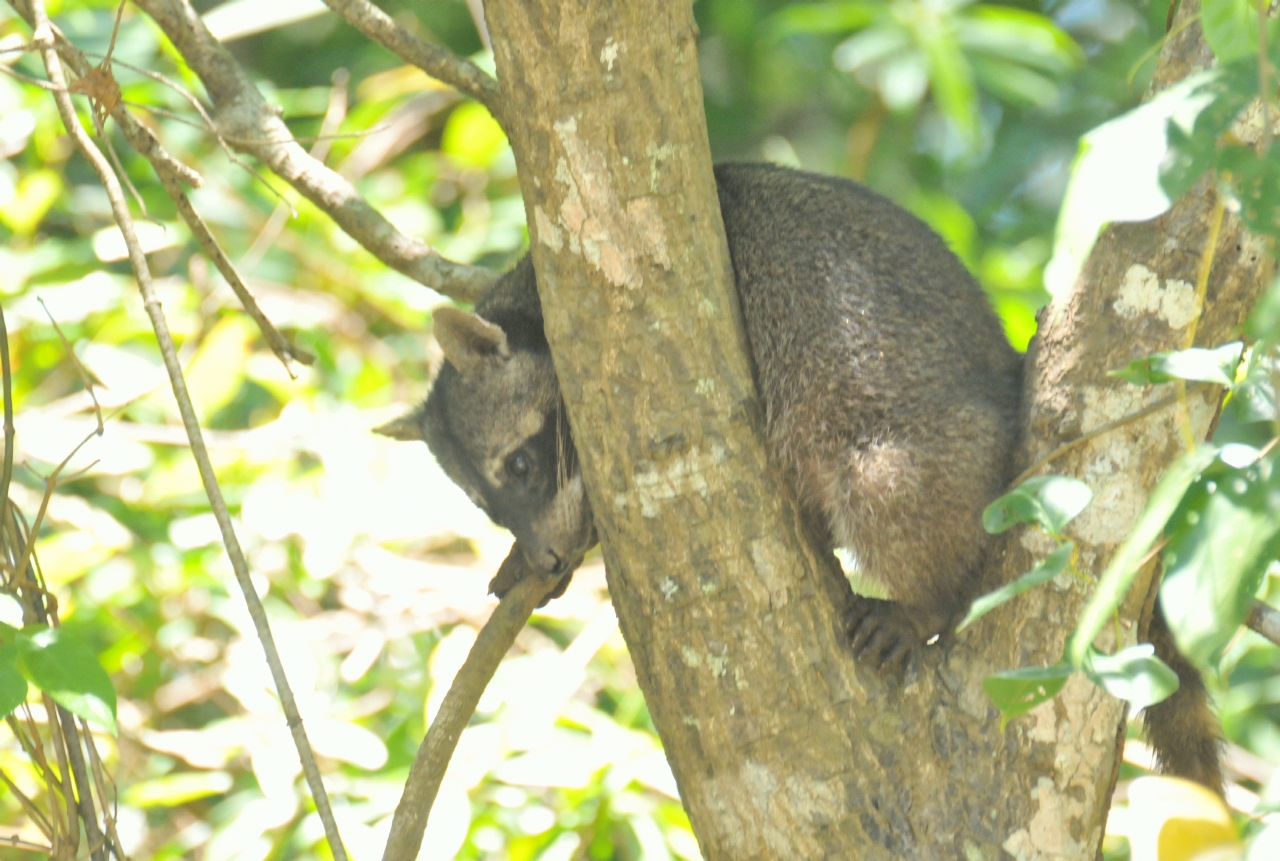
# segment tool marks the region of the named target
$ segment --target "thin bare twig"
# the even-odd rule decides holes
[[[1245,623],[1246,626],[1273,643],[1280,646],[1280,612],[1266,604],[1260,601],[1255,600]]]
[[[412,861],[417,857],[430,811],[456,745],[495,671],[535,609],[557,585],[561,579],[534,573],[528,569],[521,551],[513,546],[494,580],[506,576],[518,579],[505,595],[481,631],[445,697],[416,755],[393,819],[382,861]]]
[[[365,0],[323,0],[327,5],[351,25],[408,63],[419,68],[435,79],[450,85],[484,105],[497,122],[505,128],[503,104],[497,81],[470,61],[436,45],[430,43],[406,31],[384,12]]]
[[[326,112],[322,120],[320,132],[310,150],[311,156],[321,163],[325,162],[332,147],[331,136],[338,130],[345,119],[348,103],[348,93],[349,73],[344,69],[334,70]],[[276,206],[250,247],[241,258],[240,265],[247,271],[252,271],[265,255],[267,250],[273,245],[284,227],[292,209],[285,201]]]
[[[362,197],[348,181],[310,156],[296,141],[274,109],[268,105],[240,65],[210,33],[187,0],[138,0],[137,6],[151,16],[202,81],[214,105],[222,135],[240,149],[255,156],[319,208],[326,212],[345,232],[386,265],[439,292],[464,301],[474,301],[492,285],[498,274],[484,268],[453,263],[442,258],[425,243],[402,233]]]
[[[252,582],[246,561],[231,523],[186,386],[173,341],[152,281],[150,270],[119,182],[106,159],[94,145],[79,122],[69,96],[52,33],[41,0],[30,0],[35,22],[34,41],[41,46],[49,79],[58,87],[55,98],[64,125],[85,158],[95,170],[107,193],[115,219],[125,239],[131,263],[158,343],[205,490],[268,663],[278,695],[296,746],[335,861],[347,861],[326,793],[272,635],[266,615]],[[89,797],[87,786],[82,786],[81,802]]]
[[[1168,406],[1179,402],[1180,392],[1159,400],[1146,407],[1094,429],[1059,446],[1030,465],[1007,486],[1011,489],[1016,487],[1049,463],[1089,441],[1161,410]],[[1186,393],[1193,393],[1209,386],[1209,383],[1196,383],[1186,389]]]

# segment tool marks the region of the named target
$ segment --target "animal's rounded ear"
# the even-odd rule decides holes
[[[423,409],[419,408],[394,420],[373,429],[375,433],[395,439],[405,441],[421,441],[426,439],[422,429]]]
[[[441,306],[433,311],[434,332],[446,358],[463,376],[467,376],[482,368],[486,362],[508,359],[511,355],[506,336],[502,329],[474,314],[449,306]]]

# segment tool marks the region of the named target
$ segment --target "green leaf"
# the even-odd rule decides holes
[[[18,648],[15,642],[2,642],[0,646],[0,717],[7,715],[24,702],[28,692],[28,684],[17,667]]]
[[[1057,694],[1065,684],[1073,669],[1065,661],[1045,668],[1030,667],[1001,672],[987,677],[983,681],[984,691],[1001,712],[1002,718],[1001,724],[1002,728],[1013,718],[1024,714]]]
[[[984,88],[1001,99],[1017,104],[1027,104],[1046,107],[1056,103],[1060,90],[1056,83],[1041,73],[1013,63],[979,56],[971,59],[977,81]]]
[[[1004,603],[1034,587],[1053,579],[1067,567],[1075,548],[1072,542],[1066,541],[1032,569],[1020,576],[1016,580],[973,601],[967,615],[958,627],[957,631],[963,630],[979,618]]]
[[[1211,445],[1203,445],[1183,455],[1169,467],[1153,491],[1143,512],[1127,538],[1116,552],[1099,581],[1097,589],[1082,613],[1081,618],[1067,645],[1067,656],[1074,667],[1081,668],[1087,659],[1094,639],[1118,607],[1138,571],[1138,567],[1180,503],[1189,486],[1216,458],[1219,449]]]
[[[939,108],[965,139],[971,142],[976,141],[978,132],[977,96],[973,72],[954,33],[948,29],[921,26],[917,31],[920,47],[928,62],[930,84]]]
[[[1070,36],[1043,15],[1005,6],[982,5],[972,7],[955,21],[958,41],[968,51],[1057,74],[1065,73],[1079,66],[1083,59],[1083,52]]]
[[[1162,609],[1181,651],[1202,666],[1216,660],[1244,621],[1268,567],[1280,551],[1280,474],[1273,455],[1245,468],[1232,468],[1221,465],[1209,470],[1190,487],[1177,514],[1170,522],[1171,539],[1164,552],[1164,579],[1160,590]]]
[[[1177,674],[1154,655],[1154,646],[1149,643],[1139,643],[1110,656],[1091,648],[1089,659],[1082,669],[1086,676],[1097,685],[1118,698],[1127,700],[1136,711],[1161,702],[1179,688]]]
[[[1256,55],[1258,51],[1258,8],[1253,0],[1202,0],[1200,18],[1205,40],[1221,64],[1252,55]],[[1267,17],[1268,45],[1274,47],[1280,28],[1280,22],[1273,18]]]
[[[1177,379],[1206,382],[1229,386],[1235,383],[1235,373],[1243,351],[1243,343],[1237,341],[1212,349],[1192,348],[1179,351],[1157,353],[1143,359],[1134,360],[1125,368],[1107,372],[1112,376],[1118,377],[1136,385],[1162,384]]]
[[[1196,75],[1191,89],[1190,106],[1186,111],[1172,115],[1167,127],[1168,151],[1160,166],[1160,186],[1171,200],[1180,197],[1192,188],[1207,169],[1213,166],[1218,158],[1219,142],[1243,109],[1257,98],[1257,58],[1249,57]]]
[[[474,102],[467,102],[460,105],[451,113],[442,133],[441,150],[446,153],[459,165],[486,170],[507,146],[507,139],[502,129],[484,106]]]
[[[1032,523],[1038,525],[1051,535],[1058,535],[1065,526],[1087,506],[1092,497],[1092,490],[1081,480],[1065,476],[1047,475],[1027,479],[1012,491],[992,502],[983,512],[983,525],[987,532],[994,534],[1002,533],[1018,523]]]
[[[910,35],[905,29],[893,22],[887,22],[882,25],[870,28],[846,40],[836,48],[833,57],[836,67],[845,72],[852,72],[887,60],[910,46]]]
[[[1045,287],[1054,297],[1070,291],[1102,227],[1110,222],[1145,221],[1166,212],[1174,195],[1167,194],[1161,183],[1160,167],[1168,149],[1166,128],[1173,117],[1179,126],[1189,127],[1199,113],[1214,97],[1203,89],[1218,74],[1216,70],[1194,74],[1135,109],[1092,130],[1082,138],[1058,220],[1053,256],[1045,270]]]
[[[805,3],[788,6],[772,16],[769,21],[769,31],[772,36],[778,37],[801,33],[843,33],[869,26],[885,13],[885,5],[878,2],[831,2],[827,3]]]
[[[127,805],[140,808],[155,807],[176,807],[201,798],[225,793],[233,787],[233,781],[230,775],[222,771],[184,772],[131,784],[123,793],[122,800]]]
[[[116,694],[109,678],[90,649],[77,639],[58,628],[25,629],[17,639],[19,669],[28,681],[47,693],[58,703],[77,715],[115,732]]]
[[[1220,149],[1217,155],[1216,168],[1227,176],[1240,204],[1240,219],[1251,232],[1280,239],[1280,147],[1274,147],[1264,156],[1260,156],[1253,148],[1244,146],[1228,146]]]

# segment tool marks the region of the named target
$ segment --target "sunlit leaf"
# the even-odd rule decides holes
[[[1086,676],[1097,685],[1118,698],[1128,701],[1135,711],[1163,701],[1180,687],[1177,674],[1154,655],[1154,646],[1149,643],[1139,643],[1110,656],[1092,649],[1089,659],[1082,669]]]
[[[1165,616],[1182,652],[1202,665],[1217,658],[1245,619],[1268,566],[1280,551],[1280,472],[1275,469],[1275,456],[1270,456],[1245,469],[1221,467],[1209,470],[1189,488],[1176,518],[1170,521],[1170,541],[1164,552],[1164,576],[1160,594]]]
[[[63,190],[62,178],[52,170],[37,170],[29,172],[20,179],[13,195],[7,200],[0,203],[0,222],[18,234],[27,235],[33,233]]]
[[[226,793],[234,785],[231,776],[224,771],[204,771],[200,772],[184,772],[130,784],[122,794],[122,801],[126,804],[137,808],[160,807],[174,807],[205,797]]]
[[[951,121],[962,136],[971,141],[975,139],[978,131],[977,100],[973,71],[953,33],[949,31],[921,28],[918,35],[923,53],[927,57],[930,71],[929,81],[940,111]]]
[[[1135,779],[1129,786],[1129,834],[1132,857],[1136,861],[1192,861],[1197,858],[1228,859],[1234,857],[1228,852],[1242,848],[1230,813],[1217,795],[1200,785],[1183,779],[1160,776],[1149,776]]]
[[[1065,684],[1072,671],[1071,667],[1064,662],[1045,668],[1030,667],[1002,672],[986,677],[983,682],[984,691],[1001,712],[1003,726],[1011,719],[1027,712],[1056,695]]]
[[[1059,216],[1053,256],[1045,270],[1045,286],[1053,296],[1070,290],[1102,227],[1111,222],[1144,221],[1159,215],[1169,207],[1171,198],[1161,185],[1159,168],[1167,150],[1166,127],[1171,117],[1187,128],[1201,109],[1213,99],[1211,94],[1202,92],[1202,86],[1214,76],[1212,72],[1194,74],[1126,114],[1093,129],[1083,137]]]
[[[1200,22],[1205,40],[1221,64],[1258,53],[1258,7],[1254,0],[1202,0],[1200,11]],[[1266,15],[1266,24],[1269,46],[1275,46],[1280,29],[1280,20]]]
[[[1086,483],[1078,479],[1065,476],[1048,475],[1029,478],[1013,490],[990,503],[983,513],[983,525],[988,533],[999,534],[1019,523],[1036,524],[1052,535],[1060,534],[1063,528],[1086,507],[1092,498],[1092,491]]]
[[[0,642],[0,717],[7,715],[25,701],[28,691],[28,684],[17,666],[18,648],[16,642]]]
[[[885,23],[884,25],[871,28],[848,39],[837,47],[833,56],[836,67],[847,72],[852,72],[885,60],[907,48],[911,41],[909,32],[897,24]]]
[[[1183,455],[1168,468],[1149,497],[1146,507],[1126,539],[1115,553],[1100,579],[1097,589],[1082,613],[1081,618],[1067,645],[1067,656],[1076,668],[1084,665],[1095,638],[1118,607],[1138,571],[1139,566],[1181,501],[1188,487],[1216,459],[1218,448],[1210,445],[1203,445]]]
[[[47,693],[57,702],[75,714],[115,733],[116,694],[109,678],[90,649],[73,636],[58,628],[39,628],[23,631],[16,641],[18,649],[18,666],[28,681]]]
[[[975,621],[995,608],[1034,587],[1051,580],[1066,569],[1075,548],[1073,543],[1068,541],[1061,545],[1052,553],[1033,568],[1020,576],[1016,580],[973,601],[967,614],[956,630],[963,630]]]
[[[259,0],[230,0],[213,9],[203,16],[204,24],[218,40],[225,42],[299,22],[329,12],[328,7],[320,0],[272,0],[266,3]]]
[[[443,132],[440,148],[460,165],[486,170],[507,146],[507,138],[499,125],[481,104],[473,102],[466,102],[459,106],[451,113]]]
[[[961,45],[972,51],[1008,61],[1013,65],[1029,66],[1053,73],[1064,73],[1077,67],[1083,61],[1083,53],[1071,37],[1043,15],[1007,6],[975,5],[956,20],[957,35]]]
[[[826,3],[801,3],[785,7],[770,18],[770,30],[776,37],[798,33],[842,33],[862,28],[872,23],[885,12],[885,4],[878,2],[830,2]]]
[[[1059,98],[1059,87],[1053,80],[1038,72],[1015,63],[983,57],[976,57],[971,60],[977,81],[985,89],[1008,102],[1034,105],[1043,107],[1051,105]]]
[[[1235,382],[1235,371],[1241,357],[1244,345],[1240,342],[1233,342],[1214,349],[1192,348],[1180,351],[1155,353],[1148,357],[1132,361],[1125,368],[1108,372],[1112,375],[1137,385],[1163,384],[1176,379],[1206,382],[1229,386]]]

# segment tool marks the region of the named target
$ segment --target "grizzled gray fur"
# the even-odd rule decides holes
[[[969,597],[970,581],[987,544],[979,515],[1009,479],[1021,383],[1021,363],[975,279],[926,225],[896,205],[851,181],[765,165],[733,164],[716,168],[721,209],[772,453],[792,481],[805,512],[832,546],[851,550],[864,576],[883,585],[893,602],[857,601],[847,621],[854,648],[875,662],[899,659],[910,645],[942,630]],[[571,571],[596,539],[545,336],[532,266],[526,257],[477,303],[474,316],[454,309],[437,310],[434,327],[447,359],[424,406],[386,430],[394,436],[425,439],[446,472],[498,523],[511,529],[531,568],[548,572]]]

